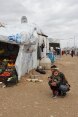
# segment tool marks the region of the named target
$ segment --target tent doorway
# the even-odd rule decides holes
[[[10,84],[16,84],[18,81],[18,77],[15,67],[15,62],[18,55],[19,49],[19,45],[13,44],[2,42],[0,40],[0,82],[2,82],[7,86]]]
[[[0,42],[0,59],[10,59],[8,60],[13,59],[11,60],[16,61],[17,56],[19,51],[19,46],[15,44],[6,43],[4,42]]]

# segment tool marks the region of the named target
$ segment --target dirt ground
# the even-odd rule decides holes
[[[24,77],[22,79],[18,84],[12,87],[10,87],[4,88],[0,87],[0,117],[78,117],[78,81],[78,57],[72,57],[68,55],[64,55],[61,59],[58,59],[55,63],[65,75],[71,86],[71,90],[67,93],[67,96],[63,98],[61,97],[59,97],[55,99],[52,98],[52,93],[48,85],[48,79],[47,77],[51,74],[50,70],[48,71],[46,71],[46,75],[42,75],[36,72],[33,73],[36,74],[37,74],[39,79],[43,80],[43,82],[29,82],[26,80],[29,76],[27,75]]]

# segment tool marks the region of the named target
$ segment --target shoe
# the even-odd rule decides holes
[[[66,96],[66,92],[62,92],[61,90],[61,96]]]

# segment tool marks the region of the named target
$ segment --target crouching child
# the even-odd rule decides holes
[[[55,65],[51,66],[51,70],[52,74],[49,78],[48,76],[48,83],[52,91],[54,99],[55,97],[60,95],[61,96],[65,96],[67,91],[71,90],[70,89],[70,85],[69,85],[67,80],[66,79],[63,73],[59,71],[57,67]]]

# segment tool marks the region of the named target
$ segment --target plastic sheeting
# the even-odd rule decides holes
[[[8,43],[22,44],[28,45],[29,44],[33,44],[31,43],[35,44],[35,38],[33,37],[37,36],[36,29],[34,25],[26,24],[16,24],[15,26],[13,25],[6,25],[5,27],[1,27],[0,30],[0,40],[10,42]]]
[[[35,26],[27,24],[20,24],[18,25],[13,26],[9,25],[8,27],[8,25],[5,27],[1,27],[0,30],[0,41],[9,43],[18,44],[19,44],[19,50],[17,58],[15,63],[15,67],[18,74],[18,78],[20,81],[21,76],[22,76],[26,73],[27,73],[32,69],[37,67],[37,37],[38,39],[37,34],[37,32]]]
[[[25,74],[25,73],[29,73],[30,70],[36,68],[37,66],[37,50],[36,50],[31,53],[30,52],[28,53],[25,51],[24,50],[26,47],[23,45],[21,45],[20,48],[17,59],[16,60],[15,66],[18,74],[18,78],[21,79],[19,78]],[[35,46],[36,46],[36,45],[35,44]]]

